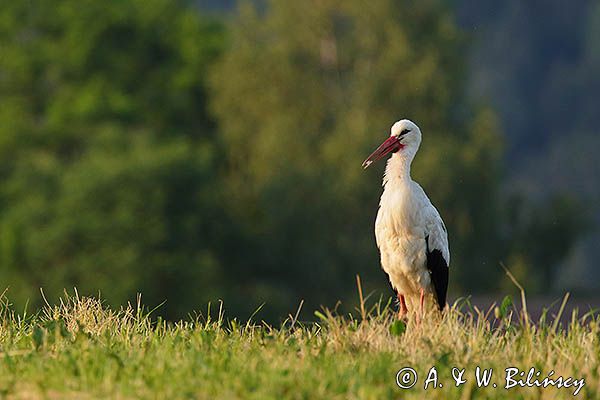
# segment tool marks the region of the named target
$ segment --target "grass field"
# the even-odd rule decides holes
[[[292,316],[280,327],[275,328],[259,323],[197,318],[173,324],[154,319],[138,304],[114,312],[97,300],[76,296],[66,297],[57,305],[48,306],[35,315],[17,315],[3,298],[0,314],[0,398],[52,398],[124,398],[273,399],[287,398],[298,399],[505,398],[541,399],[572,398],[577,388],[572,380],[571,387],[505,387],[506,368],[515,367],[526,374],[533,367],[540,382],[554,369],[553,380],[560,376],[586,380],[575,398],[600,398],[600,319],[589,315],[579,318],[574,313],[570,325],[563,327],[543,319],[534,323],[512,312],[508,303],[486,312],[455,305],[442,317],[425,318],[419,324],[411,320],[406,326],[395,321],[390,308],[380,302],[357,311],[358,317],[337,316],[325,310],[315,313],[315,323],[300,323]],[[405,385],[410,376],[396,373],[407,366],[418,373],[418,382],[411,389],[400,389],[395,380]],[[488,387],[478,387],[475,376],[477,366],[494,371]],[[454,367],[465,370],[462,383],[457,387],[452,376]],[[441,387],[434,388],[433,366]],[[423,390],[428,373],[430,380],[429,389]]]

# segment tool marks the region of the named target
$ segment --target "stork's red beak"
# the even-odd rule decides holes
[[[362,164],[362,167],[365,169],[370,166],[373,162],[377,161],[382,158],[386,155],[391,152],[395,152],[403,148],[404,146],[400,141],[398,137],[394,136],[391,136],[381,144]]]

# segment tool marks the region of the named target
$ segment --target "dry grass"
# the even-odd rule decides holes
[[[293,314],[278,328],[259,323],[198,318],[173,324],[151,318],[140,302],[113,312],[96,299],[80,296],[66,296],[56,305],[48,305],[36,315],[16,315],[3,296],[0,318],[0,397],[17,398],[278,398],[376,399],[387,398],[508,398],[540,399],[572,398],[575,388],[557,388],[517,387],[505,390],[505,368],[516,367],[526,371],[532,367],[541,372],[540,381],[553,369],[555,378],[560,375],[586,379],[578,398],[598,398],[600,394],[600,320],[590,313],[581,317],[574,313],[568,326],[561,326],[546,314],[536,323],[507,303],[485,311],[470,307],[465,302],[455,303],[444,315],[410,321],[404,333],[387,303],[366,304],[361,294],[357,317],[337,315],[327,310],[315,313],[318,322],[301,324]],[[411,389],[401,389],[396,384],[396,373],[402,368],[411,366],[419,375],[419,382]],[[492,380],[499,387],[477,387],[474,375],[476,366],[494,369]],[[422,389],[427,374],[434,365],[443,388]],[[452,367],[464,368],[466,382],[456,387],[452,378]]]

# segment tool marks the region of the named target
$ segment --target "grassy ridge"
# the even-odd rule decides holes
[[[290,318],[279,329],[260,324],[199,318],[174,324],[152,320],[140,304],[114,311],[106,308],[96,298],[64,297],[58,305],[48,306],[35,316],[16,315],[4,298],[0,313],[0,398],[200,398],[308,399],[457,398],[515,398],[536,399],[573,398],[574,388],[504,388],[504,369],[512,365],[526,371],[532,366],[541,370],[541,380],[552,369],[559,375],[585,378],[585,385],[576,398],[598,398],[600,394],[600,319],[589,315],[578,319],[575,313],[567,330],[543,320],[533,324],[522,318],[516,322],[506,307],[496,310],[500,318],[492,323],[478,309],[462,312],[454,305],[443,318],[427,318],[418,323],[411,320],[403,333],[402,325],[394,324],[393,314],[387,306],[377,303],[358,318],[336,316],[329,312],[317,313],[319,322],[304,325]],[[401,390],[396,384],[396,373],[407,365],[419,372],[419,382],[411,389]],[[499,387],[478,388],[473,375],[477,365],[495,370],[492,379]],[[436,368],[442,388],[423,390],[423,383],[432,365]],[[463,376],[468,381],[456,388],[451,373],[454,366],[467,369]]]

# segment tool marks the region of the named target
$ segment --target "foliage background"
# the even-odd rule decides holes
[[[341,301],[348,308],[355,303],[354,274],[360,274],[368,291],[389,296],[372,235],[383,164],[364,173],[359,164],[386,135],[394,120],[407,117],[419,122],[425,139],[412,171],[443,214],[450,233],[452,260],[451,297],[507,288],[498,263],[507,263],[531,293],[548,293],[569,288],[584,294],[597,289],[586,249],[597,243],[598,185],[593,149],[597,149],[598,64],[600,7],[592,2],[549,2],[542,10],[516,2],[407,1],[375,0],[367,8],[363,1],[243,2],[237,6],[162,0],[109,2],[33,1],[7,2],[0,7],[0,286],[10,287],[10,298],[20,305],[40,302],[39,286],[50,296],[75,285],[83,293],[100,293],[111,304],[121,304],[142,291],[147,304],[166,302],[158,312],[175,319],[222,298],[229,313],[246,318],[263,302],[262,317],[273,320],[288,314],[305,298],[307,310]]]

